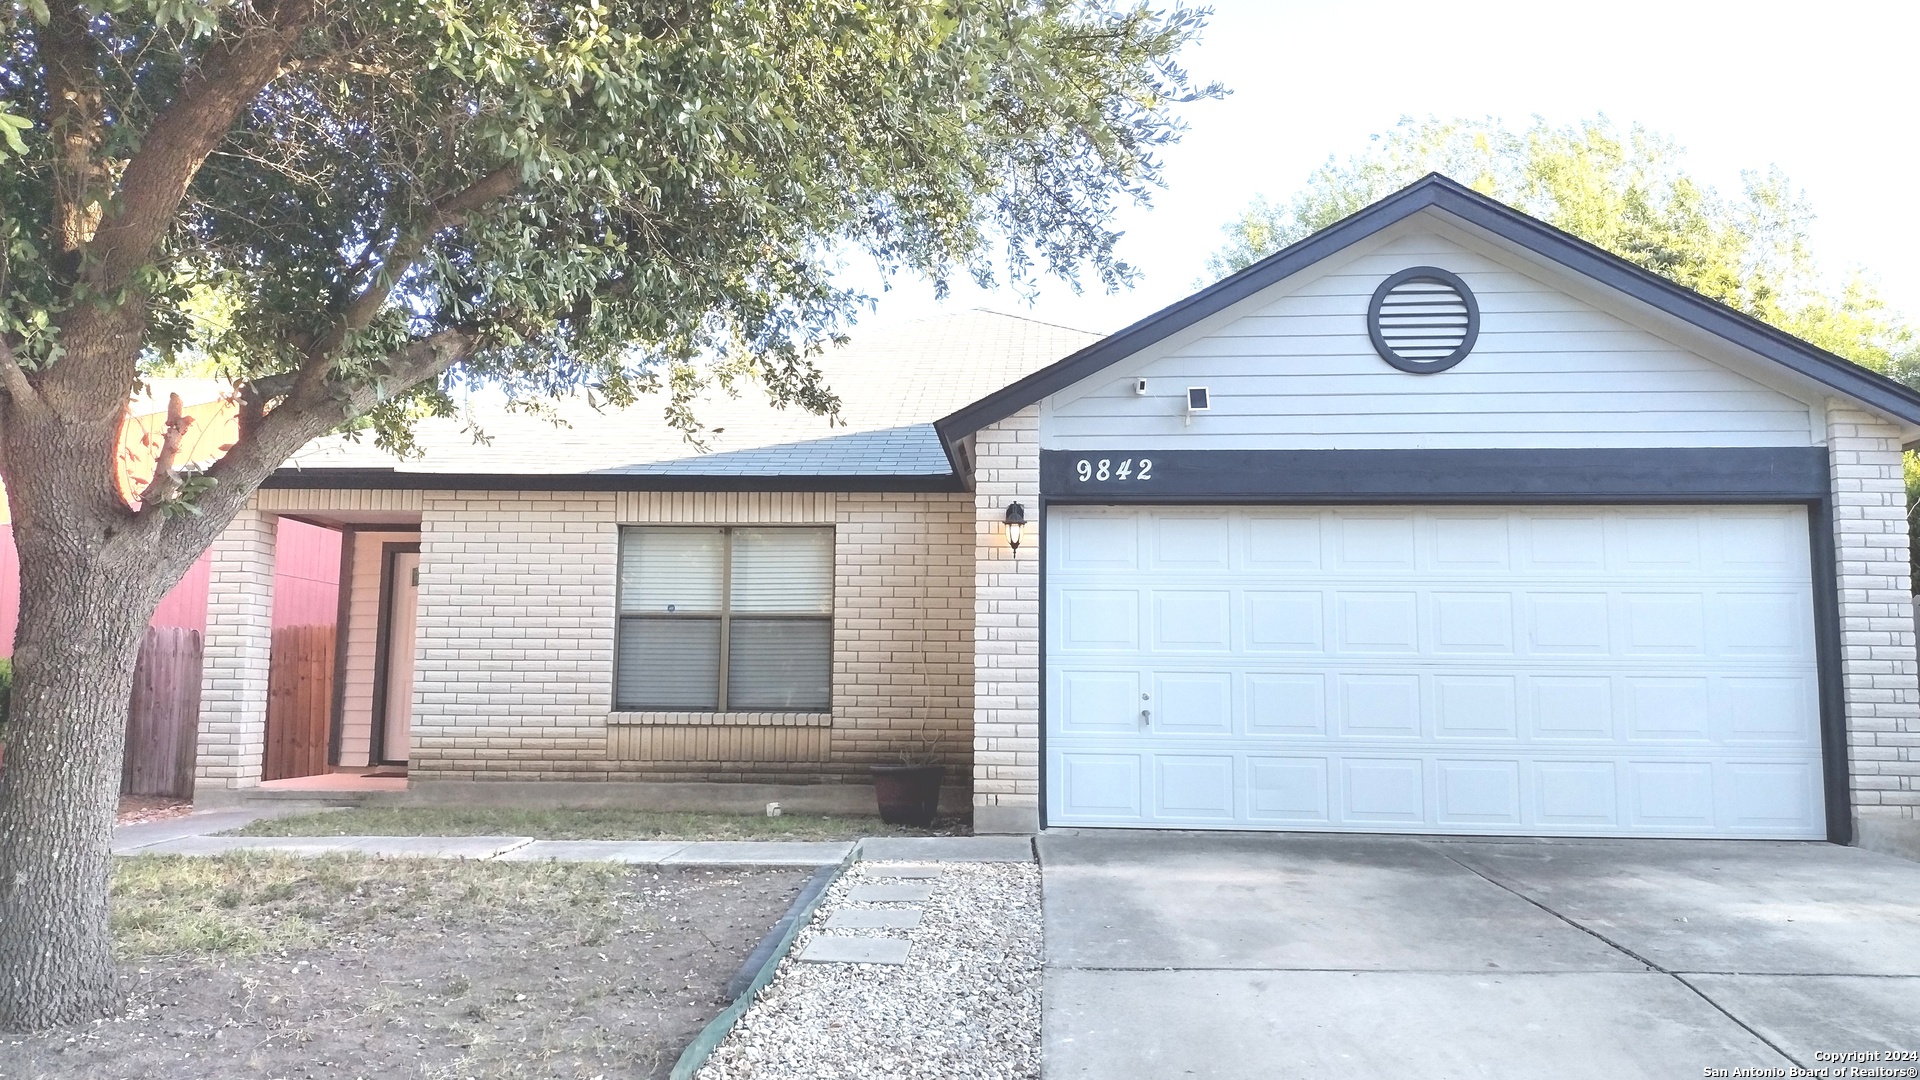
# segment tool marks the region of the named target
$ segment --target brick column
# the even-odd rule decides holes
[[[212,545],[196,773],[198,791],[251,787],[260,783],[264,756],[268,678],[272,641],[272,612],[276,517],[253,509],[243,510]]]
[[[1856,844],[1920,856],[1920,671],[1917,664],[1909,560],[1909,539],[1900,432],[1892,423],[1838,401],[1829,403],[1827,417],[1841,629],[1842,671],[1849,750],[1849,770]]]
[[[1038,508],[1038,411],[1031,407],[978,432],[975,438],[974,828],[977,833],[1030,833],[1038,829],[1041,689],[1039,618],[1041,544]],[[1026,536],[1017,555],[1007,545],[1003,519],[1008,503],[1023,502],[1027,515]]]

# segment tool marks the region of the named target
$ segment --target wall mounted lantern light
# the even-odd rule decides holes
[[[1026,518],[1023,505],[1017,501],[1007,505],[1004,517],[1007,539],[1011,549],[1017,552],[1022,542]]]

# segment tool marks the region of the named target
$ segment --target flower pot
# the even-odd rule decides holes
[[[880,816],[887,824],[923,827],[931,825],[936,813],[944,767],[937,765],[901,765],[897,766],[872,766],[871,771],[874,781]]]

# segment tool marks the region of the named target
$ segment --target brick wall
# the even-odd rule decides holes
[[[974,539],[976,572],[974,666],[974,786],[975,830],[983,832],[1031,832],[1037,828],[1039,799],[1040,649],[1040,545],[1038,503],[1038,411],[1031,407],[978,432],[975,437]],[[1017,500],[1025,506],[1028,524],[1021,549],[1016,553],[1007,545],[1003,520],[1007,505]]]
[[[241,511],[211,547],[196,779],[199,789],[248,787],[259,784],[263,767],[268,678],[272,643],[275,518],[252,508]]]
[[[925,741],[964,778],[970,767],[973,590],[970,497],[944,494],[471,492],[426,493],[423,509],[419,655],[415,686],[413,774],[424,779],[611,779],[804,781],[864,779],[865,764],[888,762]],[[726,713],[616,713],[611,711],[619,524],[820,524],[837,530],[833,714]]]
[[[1916,661],[1906,507],[1900,434],[1895,426],[1843,403],[1830,401],[1827,414],[1841,625],[1842,664],[1853,808],[1862,841],[1920,850],[1920,721],[1920,665]]]

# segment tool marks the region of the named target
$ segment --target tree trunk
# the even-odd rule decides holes
[[[19,539],[22,578],[4,773],[0,775],[0,1030],[27,1031],[76,1023],[114,1013],[121,999],[111,948],[108,900],[113,829],[127,709],[139,641],[157,600],[152,566],[111,565],[108,560],[82,558],[74,546],[25,529]]]

